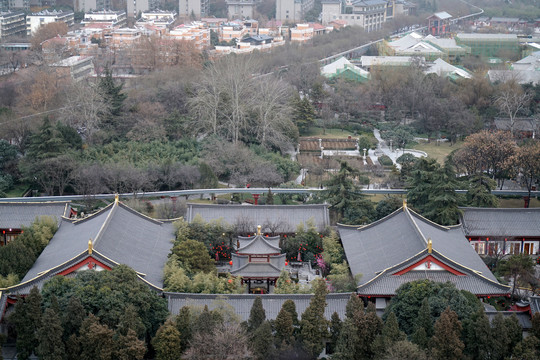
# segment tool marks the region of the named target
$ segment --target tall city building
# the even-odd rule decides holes
[[[276,0],[276,19],[285,22],[293,22],[302,21],[306,13],[312,9],[314,5],[314,0]]]
[[[209,5],[209,0],[179,0],[179,16],[187,17],[192,16],[198,19],[199,18],[204,17],[208,15]]]

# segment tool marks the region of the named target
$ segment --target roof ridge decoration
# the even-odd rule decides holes
[[[428,245],[428,241],[422,232],[419,227],[409,210],[407,206],[406,206],[402,208],[404,213],[405,213],[412,224],[414,229],[415,229],[420,236],[423,241],[424,241],[426,245]]]
[[[111,203],[94,213],[85,217],[84,218],[73,221],[73,224],[77,225],[76,224],[84,222],[90,219],[95,217],[100,214],[106,211],[106,210],[114,205],[114,203]]]
[[[115,198],[115,202],[114,202],[112,207],[101,227],[98,232],[93,242],[94,247],[100,239],[105,230],[109,224],[112,217],[118,207],[118,198],[116,194]]]
[[[93,247],[92,239],[90,238],[88,242],[88,254],[91,255],[92,255]]]
[[[243,254],[242,251],[248,248],[254,244],[257,240],[257,239],[261,239],[259,240],[262,241],[269,247],[276,250],[280,253],[282,252],[281,248],[275,246],[269,243],[263,236],[259,234],[260,235],[256,235],[248,244],[243,247],[237,249],[237,253],[239,254]]]

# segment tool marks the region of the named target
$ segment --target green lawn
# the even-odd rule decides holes
[[[453,151],[463,146],[463,142],[458,142],[452,145],[448,142],[437,144],[435,141],[428,143],[423,142],[413,146],[411,148],[423,151],[427,153],[429,157],[435,158],[438,162],[442,164],[447,156]]]
[[[347,138],[350,136],[356,138],[360,135],[370,135],[369,133],[364,133],[355,135],[354,133],[347,130],[337,129],[326,129],[326,130],[321,127],[311,127],[300,135],[303,137],[308,137],[331,138]],[[371,136],[373,136],[372,132]]]
[[[523,208],[524,206],[524,200],[520,198],[518,199],[503,199],[499,198],[499,208]],[[532,207],[540,207],[540,201],[536,198],[531,198],[529,206]]]
[[[26,184],[16,184],[12,189],[6,192],[6,197],[10,198],[11,197],[22,197],[24,193],[28,188],[28,185]]]

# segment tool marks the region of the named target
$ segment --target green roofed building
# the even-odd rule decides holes
[[[520,47],[517,35],[515,34],[490,34],[468,33],[459,33],[455,38],[458,45],[466,46],[470,48],[472,55],[478,55],[484,57],[508,57],[513,54],[519,53]]]
[[[370,76],[369,72],[363,69],[352,64],[350,61],[343,57],[341,57],[334,62],[325,66],[321,68],[321,74],[326,77],[330,79],[337,78],[337,77],[349,80],[360,82],[364,82],[368,80]]]

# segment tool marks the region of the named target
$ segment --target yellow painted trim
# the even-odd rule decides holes
[[[108,213],[106,218],[95,237],[94,241],[93,242],[95,246],[99,240],[101,235],[104,230],[108,225],[110,220],[118,205],[118,202],[115,201],[109,213]]]
[[[450,227],[444,226],[436,223],[424,217],[413,210],[407,209],[419,217],[431,224],[436,226],[437,227],[442,228],[448,230],[450,230]],[[454,226],[458,226],[460,225],[456,225]]]
[[[25,202],[27,201],[18,202],[14,201],[6,202],[0,202],[0,206],[2,204],[15,204],[19,205],[30,204],[56,204],[67,203],[71,203],[71,200],[66,200],[64,201],[31,201]]]
[[[403,207],[404,212],[408,217],[421,237],[427,245],[429,243],[420,229],[418,225],[409,211],[409,209],[405,207],[404,209]]]

